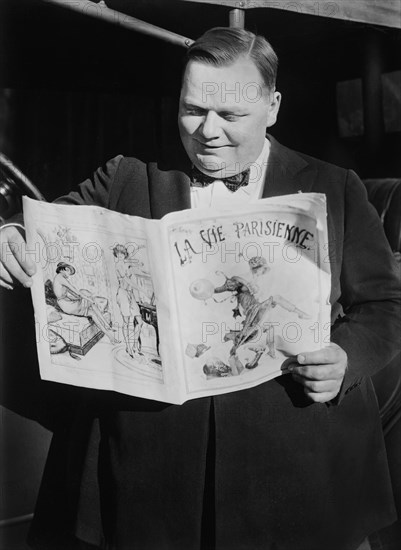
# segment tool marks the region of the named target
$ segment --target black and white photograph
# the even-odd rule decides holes
[[[398,550],[401,542],[401,20],[400,0],[0,0],[0,550]]]

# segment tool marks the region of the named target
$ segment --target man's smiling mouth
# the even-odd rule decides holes
[[[207,144],[197,141],[197,142],[202,148],[209,149],[221,149],[227,147],[229,147],[229,145],[213,145]]]

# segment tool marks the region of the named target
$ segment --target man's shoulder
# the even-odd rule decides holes
[[[349,171],[349,169],[321,159],[312,156],[301,152],[296,152],[299,156],[305,160],[308,164],[314,166],[321,172],[328,172],[332,174],[337,174],[343,178]]]
[[[131,156],[119,155],[107,163],[114,163],[113,179],[115,188],[121,186],[123,187],[127,184],[134,185],[138,180],[142,185],[145,180],[146,182],[149,161],[143,158]]]
[[[119,163],[119,169],[146,169],[147,163],[148,165],[148,160],[146,159],[142,159],[138,157],[121,155],[118,155]]]
[[[307,165],[314,167],[320,172],[329,172],[343,176],[349,171],[348,169],[332,163],[288,147],[280,143],[275,139],[275,148],[277,152],[282,158],[287,158],[287,160],[301,160]]]
[[[324,193],[332,201],[342,201],[342,197],[346,191],[348,184],[354,182],[358,186],[362,184],[357,176],[353,171],[322,160],[305,153],[294,150],[281,144],[272,137],[271,142],[271,154],[269,158],[268,177],[268,190],[270,187],[270,194],[287,194],[299,192],[315,192]]]
[[[150,156],[130,156],[118,155],[118,169],[124,171],[134,171],[143,172],[149,170],[173,171],[181,169],[184,162],[181,158],[179,162],[174,159],[166,162],[163,156],[154,155]]]

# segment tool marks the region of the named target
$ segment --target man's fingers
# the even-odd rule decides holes
[[[36,271],[36,266],[26,249],[26,244],[23,238],[17,230],[13,227],[7,227],[0,231],[1,246],[0,247],[0,258],[3,269],[0,274],[4,282],[9,284],[14,279],[26,286],[31,286],[31,277]]]
[[[319,365],[303,366],[292,364],[290,370],[293,374],[308,380],[320,381],[332,379],[336,379],[342,377],[343,369],[339,369],[338,364],[325,364]]]
[[[3,265],[1,265],[0,272],[0,276],[3,281],[7,284],[13,284],[15,280],[27,287],[30,287],[32,284],[32,279],[22,268],[20,264],[15,257],[10,255],[7,259],[6,267]]]
[[[33,276],[36,272],[36,266],[31,256],[27,251],[27,247],[24,239],[16,229],[15,231],[15,238],[9,241],[9,248],[21,267],[28,276]]]
[[[318,381],[316,380],[308,380],[296,374],[293,374],[293,379],[299,383],[304,386],[305,390],[308,392],[322,393],[327,392],[331,392],[337,390],[338,392],[339,381],[335,379],[330,379]]]
[[[338,362],[342,358],[342,354],[346,355],[341,348],[333,343],[328,346],[312,352],[303,352],[297,356],[298,363],[302,365],[316,365],[334,363]]]
[[[7,287],[7,285],[11,285],[11,289],[13,284],[13,280],[7,269],[0,262],[0,284],[5,283],[1,285]]]
[[[346,369],[347,365],[347,355],[345,351],[336,344],[332,343],[330,345],[317,351],[301,353],[297,357],[297,362],[293,361],[288,365],[288,369],[292,374],[294,380],[303,386],[305,394],[313,401],[322,403],[334,399],[340,390]]]
[[[0,286],[9,290],[13,290],[14,287],[8,283],[7,283],[4,281],[0,279]]]
[[[304,394],[312,401],[318,403],[325,403],[335,398],[341,389],[342,379],[318,381],[312,380],[308,380],[303,377],[293,373],[293,379],[303,386]]]

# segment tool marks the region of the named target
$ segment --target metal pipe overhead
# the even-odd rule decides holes
[[[289,0],[181,0],[181,1],[198,3],[213,4],[230,8],[240,8],[244,10],[259,8],[283,10],[308,15],[354,21],[375,25],[380,25],[397,28],[401,28],[401,23],[400,0]]]
[[[156,38],[166,41],[172,44],[188,48],[194,41],[191,39],[151,24],[109,8],[103,1],[96,3],[86,0],[42,0],[48,3],[60,6],[91,17],[98,19]]]

